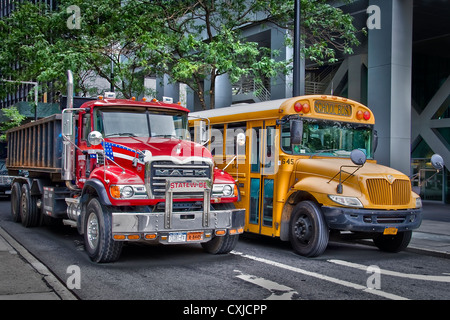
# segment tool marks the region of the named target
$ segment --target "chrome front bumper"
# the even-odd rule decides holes
[[[170,215],[170,227],[167,227],[167,219],[164,212],[154,213],[128,212],[112,212],[112,229],[113,237],[117,240],[130,240],[129,235],[140,236],[131,239],[136,240],[158,240],[162,243],[166,243],[170,234],[176,233],[203,232],[204,236],[200,239],[193,242],[204,242],[210,240],[212,235],[238,234],[243,232],[245,221],[245,209],[232,209],[230,210],[212,210],[208,212],[207,221],[209,223],[205,224],[205,216],[203,211],[181,212],[182,213],[175,212]],[[121,238],[114,236],[119,235],[124,236]]]

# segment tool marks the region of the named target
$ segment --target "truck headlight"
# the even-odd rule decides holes
[[[146,190],[144,185],[124,185],[126,186],[118,185],[112,185],[110,188],[110,192],[112,197],[116,199],[146,199],[147,197]]]
[[[237,186],[234,184],[215,184],[213,185],[213,189],[212,196],[215,197],[237,197]]]
[[[363,206],[361,202],[358,198],[354,197],[349,197],[334,195],[328,195],[329,198],[333,201],[344,206],[354,207],[363,208]]]

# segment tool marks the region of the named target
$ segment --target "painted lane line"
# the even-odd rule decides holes
[[[430,281],[450,283],[450,276],[436,276],[428,275],[412,274],[404,273],[393,271],[382,269],[380,269],[381,274],[386,275],[417,280],[421,280]],[[328,260],[328,262],[348,267],[355,268],[360,270],[367,271],[368,266],[363,265],[349,262],[341,260]]]
[[[379,290],[375,289],[370,289],[364,286],[347,281],[320,274],[284,264],[263,258],[245,254],[241,252],[236,251],[232,251],[229,253],[236,255],[259,262],[287,270],[319,279],[358,290],[385,298],[395,300],[408,300],[407,298]]]
[[[271,295],[263,300],[293,300],[295,294],[298,295],[298,292],[291,288],[273,281],[247,274],[243,274],[240,270],[233,270],[238,273],[239,273],[236,277],[243,280],[259,286],[264,288],[270,291]]]

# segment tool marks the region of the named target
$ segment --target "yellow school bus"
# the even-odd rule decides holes
[[[395,252],[403,250],[410,242],[412,230],[420,226],[422,219],[420,197],[412,191],[410,179],[399,171],[377,164],[374,159],[377,137],[374,127],[375,120],[372,111],[367,107],[353,100],[335,96],[311,95],[251,104],[242,104],[224,108],[191,113],[190,123],[197,141],[208,145],[214,157],[216,165],[231,174],[238,182],[240,197],[236,207],[246,208],[245,231],[290,241],[295,252],[304,256],[318,256],[326,249],[330,234],[343,234],[372,239],[381,250]],[[202,130],[208,132],[205,139]]]

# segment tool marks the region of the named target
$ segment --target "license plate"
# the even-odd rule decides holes
[[[179,242],[195,241],[199,241],[203,240],[203,232],[171,232],[173,233],[169,233],[168,242],[172,243]]]
[[[387,227],[389,228],[385,228],[383,234],[386,235],[396,235],[398,231],[399,230],[395,227]]]
[[[198,241],[203,240],[203,232],[191,232],[187,233],[187,241]]]
[[[186,238],[187,234],[184,232],[171,232],[173,233],[169,233],[168,243],[169,242],[186,242]]]

